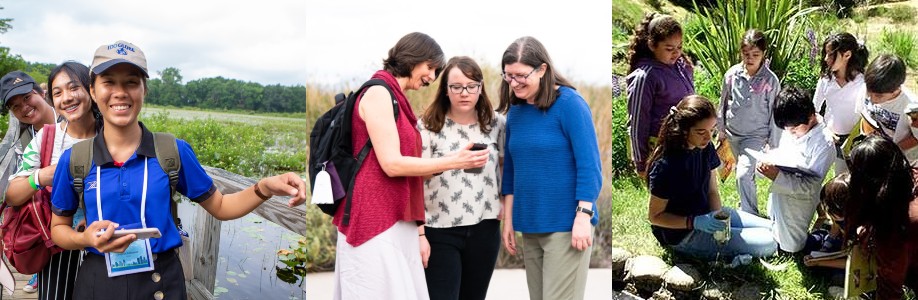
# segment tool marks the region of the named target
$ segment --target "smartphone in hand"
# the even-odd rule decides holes
[[[474,143],[470,150],[474,151],[478,151],[487,149],[489,145],[482,143]],[[480,167],[478,168],[474,168],[466,169],[462,170],[467,173],[478,174],[482,172],[484,168]]]
[[[140,228],[138,229],[116,229],[112,236],[113,239],[118,238],[130,234],[135,234],[138,240],[144,239],[155,238],[161,238],[161,233],[158,228]],[[104,229],[96,232],[96,237],[101,236],[105,231]]]

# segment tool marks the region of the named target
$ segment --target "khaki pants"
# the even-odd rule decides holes
[[[583,299],[586,283],[592,246],[582,252],[571,246],[572,232],[556,232],[554,233],[532,234],[523,234],[523,247],[524,261],[530,297],[531,300],[562,300],[566,299],[577,300]]]

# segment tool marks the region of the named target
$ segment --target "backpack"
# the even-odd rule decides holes
[[[49,187],[45,187],[38,190],[29,201],[18,207],[8,206],[6,202],[0,205],[0,209],[3,213],[3,221],[0,225],[0,231],[2,231],[3,251],[9,261],[20,273],[31,274],[40,272],[48,263],[53,255],[64,250],[55,245],[51,239],[50,228],[51,213],[50,202],[51,191]],[[56,124],[48,124],[43,127],[43,134],[40,157],[40,167],[50,166],[56,128]]]
[[[169,179],[171,201],[170,208],[175,223],[178,227],[182,227],[180,220],[177,216],[177,203],[181,198],[175,194],[179,173],[181,166],[181,160],[177,149],[176,138],[171,134],[158,132],[154,134],[154,149],[160,166],[167,175]],[[85,210],[83,201],[84,181],[90,170],[92,162],[93,147],[94,138],[76,143],[71,149],[71,153],[69,170],[73,180],[73,188],[79,200],[78,204],[80,208]]]
[[[169,133],[158,132],[154,134],[154,148],[159,165],[169,178],[170,194],[170,209],[173,220],[181,235],[182,245],[179,249],[179,256],[186,281],[193,279],[191,257],[192,248],[191,241],[187,233],[182,229],[182,225],[177,213],[177,202],[181,200],[181,196],[177,195],[176,188],[181,167],[181,160],[179,155],[175,136]],[[73,188],[79,199],[78,205],[80,209],[85,211],[83,196],[84,181],[92,165],[94,138],[76,143],[71,149],[70,166],[69,171],[73,179]]]
[[[317,119],[310,134],[310,145],[309,164],[310,186],[316,187],[316,176],[323,171],[327,171],[331,179],[334,202],[329,204],[315,204],[325,213],[333,217],[341,202],[344,202],[344,208],[342,224],[348,226],[350,218],[352,191],[357,173],[372,147],[370,139],[366,142],[357,156],[353,156],[352,129],[352,118],[357,98],[369,87],[379,85],[385,87],[392,98],[394,117],[398,120],[398,103],[390,87],[382,79],[371,79],[362,85],[356,92],[352,92],[345,97],[343,93],[335,95],[336,105],[330,109]]]

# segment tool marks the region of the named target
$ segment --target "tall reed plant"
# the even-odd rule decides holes
[[[741,60],[741,39],[744,32],[750,29],[759,29],[766,35],[769,45],[766,55],[770,62],[770,67],[780,79],[785,76],[787,68],[791,61],[800,57],[802,53],[808,53],[804,39],[807,15],[820,9],[816,7],[804,8],[800,0],[723,0],[711,8],[699,6],[696,2],[695,8],[697,20],[692,20],[692,26],[687,26],[684,37],[687,52],[697,57],[704,69],[709,72],[712,78],[719,81],[728,69]]]

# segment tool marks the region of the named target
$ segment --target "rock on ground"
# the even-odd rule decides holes
[[[626,272],[625,281],[633,283],[638,290],[652,293],[659,289],[663,281],[662,275],[671,267],[657,256],[642,255],[630,259],[626,262],[625,271]]]
[[[698,287],[702,280],[701,275],[695,268],[687,264],[680,264],[671,268],[664,274],[662,278],[666,284],[667,288],[680,291],[690,291]]]
[[[624,271],[627,260],[633,257],[632,253],[622,248],[612,247],[610,258],[612,266],[613,278],[624,278]]]

